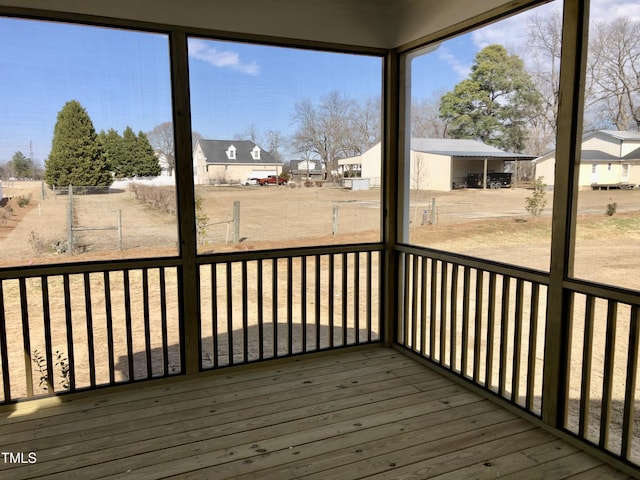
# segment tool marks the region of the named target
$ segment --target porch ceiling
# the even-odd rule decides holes
[[[321,2],[314,0],[236,0],[232,2],[224,0],[189,0],[179,3],[174,0],[113,0],[106,2],[99,0],[56,0],[0,0],[0,7],[5,6],[39,9],[182,26],[256,35],[386,49],[400,46],[495,9],[516,7],[533,3],[541,3],[541,0],[456,0],[445,2],[438,0],[325,0]]]

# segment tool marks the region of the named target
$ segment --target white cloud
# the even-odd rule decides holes
[[[228,51],[220,51],[203,40],[191,39],[189,42],[189,57],[203,61],[219,68],[229,68],[251,76],[257,75],[259,71],[259,67],[256,62],[247,63],[241,60],[238,52]]]
[[[438,57],[446,63],[461,79],[467,78],[471,71],[471,65],[465,64],[462,62],[444,46],[441,46],[437,52]]]

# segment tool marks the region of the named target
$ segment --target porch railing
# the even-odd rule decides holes
[[[398,246],[401,307],[396,343],[408,349],[537,417],[541,417],[548,275],[544,273],[417,247]],[[640,467],[640,440],[636,400],[640,398],[637,385],[640,332],[638,294],[634,292],[580,281],[565,281],[564,292],[570,308],[566,365],[556,365],[558,378],[566,380],[561,403],[563,421],[559,428],[625,462]]]
[[[200,292],[201,366],[203,370],[322,350],[375,342],[381,340],[380,293],[380,251],[349,246],[336,249],[269,254],[247,254],[226,259],[201,262],[199,268]]]
[[[104,264],[74,264],[25,268],[0,278],[0,404],[23,399],[184,374],[185,327],[181,319],[179,286],[182,273],[180,258],[127,261]],[[201,370],[209,369],[327,349],[379,341],[381,337],[380,294],[381,248],[376,244],[262,252],[252,252],[198,257],[199,317]]]

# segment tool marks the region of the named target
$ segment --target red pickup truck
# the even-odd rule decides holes
[[[276,183],[279,185],[286,185],[287,183],[287,178],[283,177],[277,177],[274,175],[270,175],[265,178],[261,178],[257,179],[257,183],[261,186],[271,185],[275,185]]]

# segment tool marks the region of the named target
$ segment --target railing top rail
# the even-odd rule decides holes
[[[112,271],[172,267],[180,266],[182,262],[179,257],[159,257],[157,258],[114,260],[95,262],[75,262],[35,265],[31,266],[0,268],[0,280],[4,280],[45,276],[50,276],[70,274],[92,273]]]
[[[401,244],[396,246],[395,251],[422,256],[427,256],[436,260],[462,265],[468,267],[522,279],[544,285],[549,285],[549,273],[489,260],[485,260],[460,254],[452,253],[424,247]]]
[[[626,304],[640,306],[640,292],[636,290],[622,288],[604,284],[599,284],[583,280],[575,279],[566,279],[563,283],[564,288],[580,294],[589,295]]]
[[[236,252],[218,253],[207,255],[199,255],[196,260],[196,264],[205,265],[216,263],[283,258],[290,258],[306,256],[348,253],[369,252],[382,251],[385,246],[381,243],[366,243],[364,244],[356,244],[302,247],[262,250],[244,251]]]

